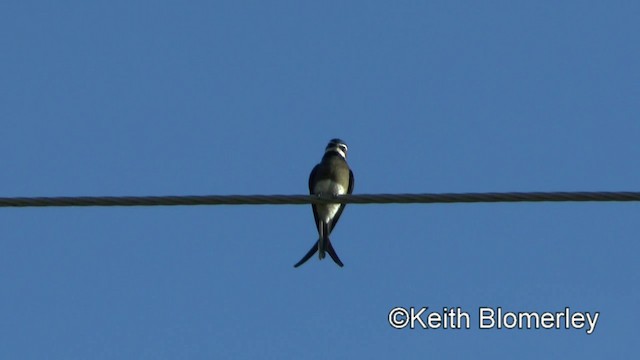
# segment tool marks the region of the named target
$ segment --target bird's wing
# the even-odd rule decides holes
[[[353,173],[350,168],[349,173],[349,184],[347,193],[350,194],[352,194],[354,187],[354,177]]]
[[[317,170],[320,165],[321,164],[317,164],[312,170],[310,174],[308,183],[309,189],[309,193],[313,195],[313,183]],[[319,220],[317,211],[316,207],[313,203],[312,205],[312,209],[313,211],[316,228],[316,231],[318,228]]]

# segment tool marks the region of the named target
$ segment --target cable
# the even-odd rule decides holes
[[[562,202],[575,201],[579,202],[590,201],[640,201],[640,192],[510,192],[508,193],[466,193],[418,194],[368,194],[329,196],[299,195],[222,195],[200,196],[166,196],[74,197],[22,197],[0,198],[0,207],[57,207],[80,206],[165,206],[188,205],[297,205],[315,203],[379,204],[452,203],[484,203],[507,202]]]

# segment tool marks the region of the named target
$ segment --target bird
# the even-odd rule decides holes
[[[346,161],[348,146],[342,139],[334,138],[329,141],[321,161],[311,171],[308,183],[310,194],[320,196],[327,195],[331,196],[336,195],[352,194],[354,186],[354,176]],[[298,268],[318,252],[321,261],[327,252],[334,262],[340,267],[344,266],[334,249],[330,241],[329,236],[337,223],[344,209],[347,204],[312,204],[314,218],[319,236],[318,240],[302,259],[293,266]]]

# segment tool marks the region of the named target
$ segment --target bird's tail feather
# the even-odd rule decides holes
[[[332,259],[338,266],[343,267],[344,265],[338,256],[333,247],[328,237],[324,240],[324,246],[325,246],[324,250],[329,254]],[[299,267],[311,258],[319,248],[319,244],[320,240],[318,240],[305,255],[299,262],[294,265],[295,268]]]
[[[338,256],[333,247],[331,243],[327,237],[326,246],[326,250],[329,254],[332,259],[338,266],[343,267],[344,265]]]
[[[319,232],[319,240],[317,244],[318,246],[319,259],[321,260],[325,258],[325,254],[327,247],[327,243],[329,243],[329,237],[328,239],[329,233],[328,224],[323,221],[318,222]]]

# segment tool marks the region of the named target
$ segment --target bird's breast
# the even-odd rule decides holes
[[[318,181],[314,187],[314,194],[340,195],[344,195],[348,191],[346,191],[345,187],[338,183],[330,180],[322,180]],[[340,207],[340,204],[328,204],[326,205],[317,205],[316,209],[320,218],[326,222],[329,222],[336,214]]]

